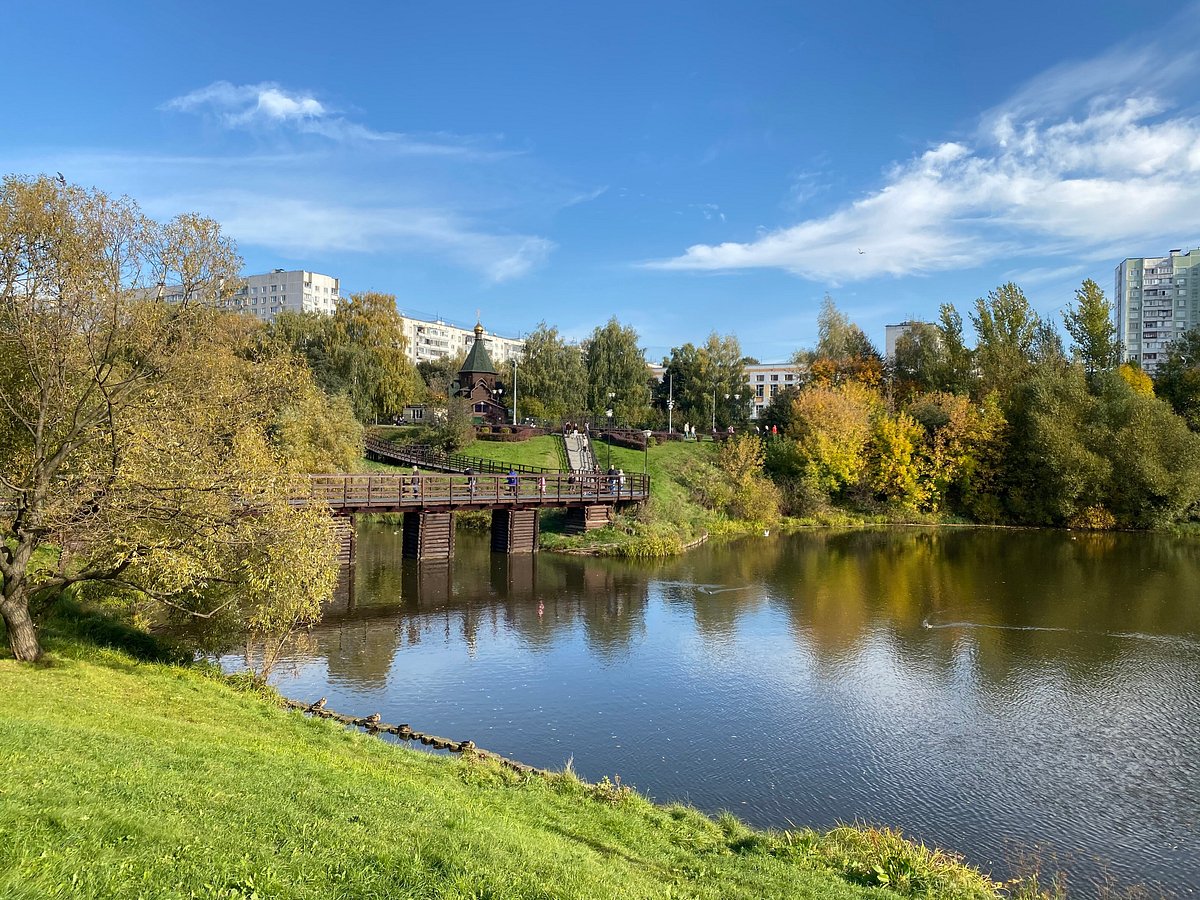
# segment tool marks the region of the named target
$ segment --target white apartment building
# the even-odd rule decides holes
[[[270,322],[282,311],[332,314],[340,297],[340,280],[323,274],[300,270],[292,271],[276,269],[269,273],[245,276],[245,285],[225,302],[228,306],[253,315],[263,321]]]
[[[1185,251],[1173,248],[1165,258],[1127,258],[1116,268],[1114,296],[1117,336],[1121,344],[1121,360],[1138,362],[1147,373],[1153,375],[1159,364],[1166,358],[1169,345],[1190,327],[1200,322],[1200,249]]]
[[[430,321],[401,314],[402,331],[407,341],[408,356],[413,363],[457,356],[469,352],[475,341],[474,329],[466,329],[438,320]],[[524,340],[502,337],[485,331],[482,340],[493,362],[498,368],[523,354]]]

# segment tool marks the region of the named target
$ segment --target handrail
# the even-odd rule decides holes
[[[398,446],[377,438],[368,436],[364,440],[364,448],[371,452],[398,461],[461,473],[471,469],[479,473],[507,474],[510,470],[525,474],[562,474],[560,469],[529,465],[509,463],[461,454],[453,454],[423,445]]]
[[[637,473],[620,476],[585,474],[535,473],[531,474],[429,474],[407,475],[379,474],[347,475],[314,475],[295,483],[290,501],[295,505],[321,503],[335,509],[403,508],[493,508],[499,506],[547,507],[573,505],[604,505],[643,501],[649,497],[649,476]]]

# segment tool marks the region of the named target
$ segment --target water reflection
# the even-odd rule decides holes
[[[1200,884],[1200,541],[1178,537],[939,529],[827,531],[701,549],[679,559],[640,565],[548,555],[505,557],[488,553],[486,538],[460,534],[453,563],[403,562],[395,526],[372,524],[361,527],[354,590],[335,598],[322,625],[300,639],[281,668],[280,688],[293,697],[329,696],[330,706],[356,712],[373,711],[543,766],[561,766],[569,757],[588,778],[614,773],[661,800],[683,799],[709,810],[728,808],[759,826],[863,820],[897,825],[925,840],[958,849],[1000,876],[1013,846],[1043,845],[1069,868],[1077,885],[1106,867],[1118,880]]]

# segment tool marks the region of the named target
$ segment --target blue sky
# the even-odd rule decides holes
[[[1006,279],[1018,281],[1041,312],[1057,315],[1085,276],[1109,289],[1119,260],[1200,245],[1200,6],[1195,3],[1064,2],[604,3],[317,4],[313,3],[17,3],[7,3],[0,171],[27,174],[63,172],[68,180],[132,196],[156,218],[193,210],[215,217],[237,240],[249,271],[302,267],[341,277],[344,289],[394,292],[401,309],[467,323],[479,309],[488,328],[513,336],[546,321],[579,338],[613,314],[638,329],[651,359],[714,331],[737,334],[746,353],[774,362],[815,341],[816,313],[826,291],[881,346],[886,322],[932,317],[945,300],[961,309]]]

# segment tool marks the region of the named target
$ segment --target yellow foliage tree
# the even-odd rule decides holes
[[[1129,363],[1123,363],[1117,369],[1117,374],[1132,388],[1135,393],[1146,396],[1154,396],[1154,384],[1149,375],[1142,369]]]
[[[91,582],[129,590],[197,619],[232,614],[253,627],[274,629],[313,617],[337,576],[330,522],[321,512],[291,509],[287,471],[269,437],[280,408],[302,382],[304,371],[286,359],[255,360],[245,349],[248,328],[217,306],[236,286],[241,260],[213,221],[186,215],[162,226],[144,217],[134,203],[47,179],[8,178],[0,189],[0,450],[0,606],[11,650],[18,660],[36,660],[41,653],[30,605],[44,607],[69,585]],[[167,283],[182,299],[169,303],[157,298]],[[290,565],[304,576],[295,582],[279,574]],[[53,565],[30,565],[39,549]]]
[[[850,382],[839,385],[812,385],[799,392],[793,402],[793,420],[787,436],[795,440],[807,474],[823,490],[835,492],[855,483],[862,477],[866,466],[866,448],[871,436],[872,412],[883,404],[878,394],[859,382]]]

